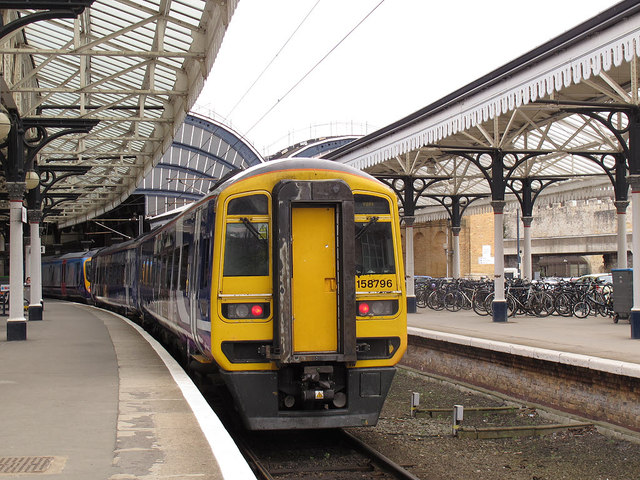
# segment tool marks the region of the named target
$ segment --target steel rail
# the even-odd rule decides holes
[[[346,437],[347,441],[353,445],[356,449],[373,459],[381,469],[396,476],[400,480],[422,480],[406,470],[398,464],[393,461],[345,430],[341,430],[342,434]]]

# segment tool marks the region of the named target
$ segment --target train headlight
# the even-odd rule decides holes
[[[222,305],[222,313],[225,318],[236,320],[237,319],[263,319],[269,316],[270,309],[268,303],[230,303]]]
[[[398,312],[398,300],[367,300],[365,301],[358,301],[357,306],[358,316],[364,317],[379,316],[391,316]]]

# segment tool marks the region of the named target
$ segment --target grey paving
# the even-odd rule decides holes
[[[408,315],[408,326],[478,338],[585,355],[640,364],[640,339],[632,339],[629,321],[623,320],[616,324],[609,318],[591,316],[583,318],[551,316],[543,318],[524,316],[510,317],[508,323],[492,322],[491,317],[478,315],[472,311],[447,312],[427,309],[418,309],[418,313]]]
[[[19,479],[116,480],[163,478],[218,480],[222,475],[213,454],[181,392],[157,354],[132,327],[109,313],[70,303],[46,300],[43,322],[28,322],[27,341],[6,342],[6,317],[0,317],[0,406],[0,478],[7,478],[2,472],[2,463],[17,457],[44,457],[53,461],[44,473],[20,474]]]

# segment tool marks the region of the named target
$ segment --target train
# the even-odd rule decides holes
[[[80,252],[70,253],[62,255],[47,256],[42,259],[42,290],[43,296],[65,299],[87,303],[91,301],[90,283],[92,278],[91,263],[92,256],[99,250],[96,249]]]
[[[193,366],[216,372],[223,380],[247,430],[307,429],[375,425],[407,342],[406,296],[398,205],[394,191],[366,173],[342,164],[320,159],[287,159],[266,162],[243,171],[213,187],[211,192],[164,225],[133,240],[91,252],[89,297],[96,305],[118,310],[138,320],[146,329],[163,331],[166,339],[176,344]]]

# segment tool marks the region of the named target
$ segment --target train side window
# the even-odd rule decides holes
[[[166,272],[165,285],[167,289],[171,289],[171,276],[172,272],[173,256],[173,250],[171,253],[167,255],[167,264],[165,272]]]
[[[201,250],[202,254],[201,257],[200,282],[200,288],[203,289],[207,288],[209,284],[209,275],[210,273],[208,268],[209,260],[209,254],[210,256],[209,248],[210,238],[205,238],[201,244]]]
[[[177,246],[175,250],[174,249],[173,259],[172,280],[171,289],[174,290],[176,289],[178,285],[179,265],[180,260],[181,248]]]
[[[181,260],[180,273],[180,279],[179,286],[181,291],[187,291],[187,282],[189,275],[189,244],[182,246]]]

